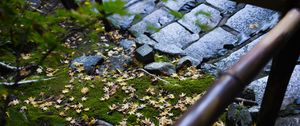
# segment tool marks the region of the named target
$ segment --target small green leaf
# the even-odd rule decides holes
[[[147,23],[147,30],[155,32],[159,32],[160,30],[160,29],[153,25],[149,23],[148,25]]]
[[[183,16],[183,14],[179,12],[172,10],[171,9],[169,13],[175,17],[179,19],[181,19]]]
[[[205,23],[205,24],[200,22],[199,20],[196,20],[195,24],[199,26],[201,29],[202,30],[206,32],[210,30],[212,28],[209,26]]]
[[[195,13],[196,16],[201,15],[203,15],[207,17],[212,17],[212,14],[210,12],[202,11],[202,10]]]

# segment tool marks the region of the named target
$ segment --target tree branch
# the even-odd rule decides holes
[[[138,69],[136,69],[143,72],[155,78],[164,82],[168,84],[169,84],[171,83],[163,79],[156,75],[150,73],[144,69],[142,68]]]
[[[17,82],[17,85],[25,84],[36,83],[37,82],[51,80],[55,78],[45,78],[47,79],[33,80],[29,80],[21,81]],[[0,85],[4,85],[9,86],[16,85],[16,83],[14,82],[0,82]]]

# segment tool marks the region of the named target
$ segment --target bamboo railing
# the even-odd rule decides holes
[[[222,74],[209,89],[206,94],[193,105],[187,111],[175,124],[175,126],[207,126],[212,125],[229,104],[233,102],[234,98],[240,94],[243,90],[259,73],[262,68],[273,58],[271,70],[262,103],[257,122],[257,126],[270,126],[274,125],[278,113],[288,84],[292,73],[298,59],[300,50],[300,33],[299,29],[300,23],[300,11],[298,8],[300,2],[293,0],[237,0],[235,1],[253,4],[263,7],[274,9],[286,14],[278,24],[263,38],[259,44],[258,44],[244,56],[234,65]]]

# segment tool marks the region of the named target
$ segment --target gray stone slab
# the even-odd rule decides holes
[[[185,66],[186,65],[188,65],[195,66],[195,67],[199,65],[200,63],[200,61],[196,59],[194,59],[194,58],[189,56],[185,56],[185,57],[180,58],[177,64],[176,65],[177,68],[181,68]]]
[[[134,15],[126,15],[122,16],[118,14],[113,14],[115,15],[110,16],[107,18],[112,24],[114,26],[118,28],[124,28],[122,29],[128,28],[133,21],[135,17]]]
[[[140,34],[149,33],[151,34],[157,32],[160,28],[165,26],[169,23],[174,20],[174,16],[170,14],[167,10],[161,8],[155,11],[144,18],[143,19],[143,20],[132,26],[129,30],[132,33],[136,36],[139,36]]]
[[[300,115],[292,115],[294,116],[282,117],[277,118],[276,122],[274,126],[299,126],[300,124]]]
[[[260,40],[261,40],[263,36],[260,37],[250,43],[246,45],[240,49],[232,53],[227,57],[215,63],[214,62],[215,67],[219,69],[220,70],[224,70],[228,69],[228,68],[236,63],[240,58],[240,57],[244,55],[257,44],[258,44]]]
[[[204,4],[202,4],[200,5],[192,10],[192,11],[183,16],[183,18],[179,20],[179,23],[186,27],[187,28],[191,31],[195,33],[200,33],[198,32],[205,30],[203,31],[209,30],[217,26],[217,25],[220,21],[222,18],[219,11],[215,9]]]
[[[225,12],[229,12],[231,13],[235,11],[236,9],[237,3],[229,0],[206,0],[208,3],[220,9]]]
[[[173,55],[180,55],[184,53],[184,52],[181,48],[174,44],[160,43],[156,43],[154,47],[155,49],[168,54]]]
[[[165,6],[175,11],[178,11],[185,3],[190,2],[195,0],[169,0],[165,3],[164,4]]]
[[[150,64],[149,64],[144,67],[144,69],[150,72],[160,74],[171,75],[175,73],[176,73],[176,69],[174,65],[170,63],[166,62],[154,62]]]
[[[197,34],[192,34],[183,27],[177,23],[175,22],[163,28],[158,32],[151,35],[151,37],[155,39],[157,42],[162,43],[169,44],[173,44],[179,47],[179,48],[183,48],[183,47],[187,46],[198,39],[199,39],[199,35]]]
[[[151,39],[147,36],[143,34],[140,34],[136,39],[137,43],[141,45],[146,44],[153,46],[158,42],[155,42],[155,41]]]
[[[211,58],[217,56],[224,55],[224,54],[227,50],[223,48],[225,44],[226,45],[232,45],[234,46],[238,44],[238,38],[234,35],[228,32],[221,28],[216,28],[216,29],[210,32],[204,36],[184,50],[186,55],[190,56],[196,59],[200,60],[201,63],[204,58]]]
[[[267,9],[262,8],[250,5],[246,5],[243,9],[239,11],[230,18],[229,19],[226,23],[226,25],[245,35],[246,36],[250,36],[251,34],[259,32],[267,29],[274,26],[278,22],[279,14],[274,11]]]
[[[119,28],[128,28],[130,26],[134,19],[136,15],[136,14],[145,15],[151,13],[155,8],[155,0],[144,0],[139,2],[138,2],[132,5],[127,8],[129,14],[127,15],[122,16],[118,14],[114,14],[114,15],[108,17],[108,20],[110,20],[114,26],[118,27]],[[128,0],[127,0],[128,2],[133,3]]]
[[[136,49],[135,54],[136,59],[141,62],[147,64],[153,62],[154,62],[154,53],[155,53],[154,51],[149,45],[145,44],[144,45]]]
[[[285,95],[285,99],[290,98],[296,99],[296,98],[300,96],[300,65],[297,65],[295,68],[288,86]],[[262,100],[268,78],[269,77],[263,77],[263,78],[253,81],[247,88],[253,89],[256,95],[256,102],[260,105]]]
[[[93,74],[97,65],[101,65],[99,64],[103,63],[104,59],[102,56],[94,55],[96,56],[87,56],[83,55],[83,56],[76,58],[72,61],[70,66],[73,70],[77,70],[78,66],[75,65],[83,64],[81,65],[84,67],[84,71],[89,74]]]

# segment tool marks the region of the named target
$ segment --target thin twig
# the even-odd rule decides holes
[[[19,85],[24,84],[36,83],[37,82],[51,80],[55,78],[46,78],[46,79],[32,80],[19,81],[17,84]],[[0,85],[4,85],[9,86],[15,85],[15,82],[0,82]]]
[[[257,105],[257,102],[250,100],[238,97],[239,98],[235,98],[236,101],[247,103],[253,104]]]
[[[144,69],[142,68],[140,68],[136,70],[138,70],[144,72],[149,75],[155,78],[164,82],[168,84],[169,84],[171,83],[163,79],[156,75],[150,73]]]
[[[12,71],[17,70],[17,67],[13,66],[11,66],[2,62],[0,62],[0,67],[3,67],[7,69],[12,70]]]

